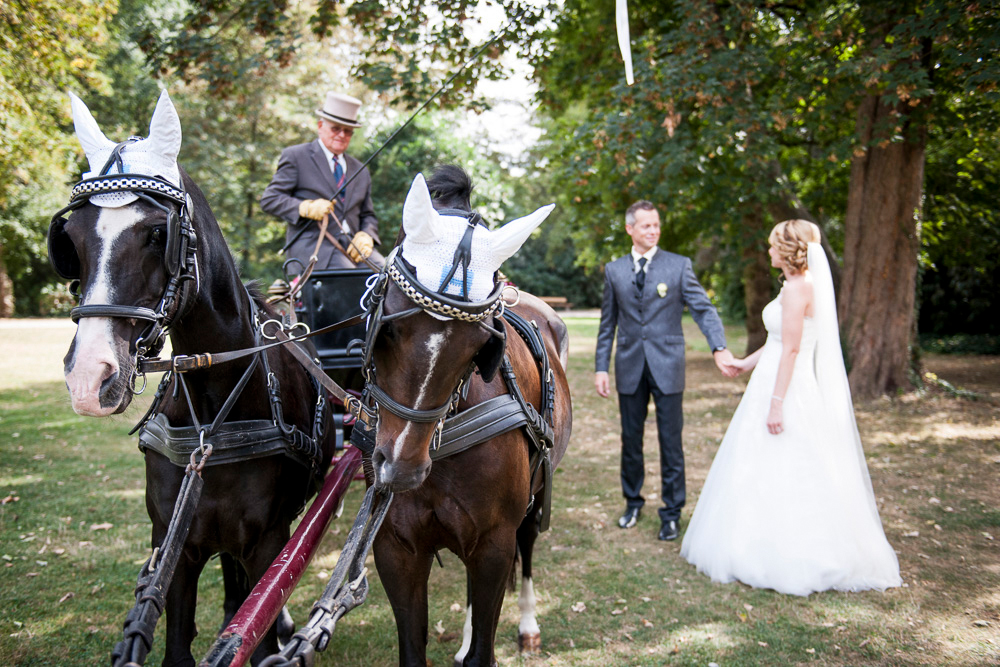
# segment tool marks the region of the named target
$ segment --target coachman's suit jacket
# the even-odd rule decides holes
[[[596,350],[596,371],[608,371],[613,340],[617,329],[617,346],[615,356],[616,390],[624,395],[636,392],[646,362],[657,386],[665,394],[681,393],[685,385],[685,342],[681,325],[683,310],[686,304],[712,349],[726,344],[723,326],[717,312],[693,272],[691,261],[686,257],[658,249],[649,263],[642,295],[637,294],[633,260],[630,253],[605,265],[605,281],[600,324]],[[657,289],[660,284],[667,288],[662,297]]]
[[[290,240],[304,225],[309,225],[288,250],[288,256],[300,259],[305,266],[314,249],[319,235],[319,222],[299,217],[298,210],[301,201],[311,199],[331,199],[335,193],[335,184],[331,167],[318,143],[314,141],[290,147],[282,152],[275,175],[263,193],[260,201],[262,210],[282,218],[288,223],[286,238]],[[350,230],[348,234],[341,234],[332,219],[328,229],[344,246],[357,231],[366,231],[379,244],[378,221],[374,214],[371,197],[371,178],[366,168],[347,188],[344,205],[337,201],[334,210],[339,220],[346,222]],[[354,268],[354,264],[325,240],[319,251],[317,269],[334,268]],[[361,167],[361,162],[345,153],[346,171],[345,179],[349,180]]]

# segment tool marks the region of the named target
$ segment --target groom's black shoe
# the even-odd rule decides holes
[[[658,534],[658,539],[662,541],[671,541],[677,539],[679,533],[677,521],[672,520],[662,522],[661,528]]]
[[[623,529],[631,528],[635,526],[641,514],[641,508],[637,507],[626,507],[625,511],[618,521],[618,526]]]

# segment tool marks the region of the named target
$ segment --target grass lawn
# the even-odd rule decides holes
[[[507,596],[498,630],[497,651],[501,663],[512,665],[844,665],[1000,665],[1000,357],[926,356],[926,369],[957,387],[978,393],[975,401],[936,389],[855,405],[886,535],[898,553],[905,586],[882,593],[820,593],[802,599],[735,584],[714,585],[679,557],[680,544],[656,541],[658,480],[654,428],[648,429],[646,495],[651,505],[635,530],[620,531],[614,523],[623,506],[618,483],[619,434],[616,401],[598,399],[592,385],[597,318],[568,316],[571,333],[570,378],[574,402],[574,436],[555,480],[552,528],[537,543],[534,573],[544,648],[539,656],[517,656],[517,595]],[[153,387],[122,417],[99,420],[74,415],[61,376],[61,361],[74,331],[65,321],[0,321],[0,665],[88,665],[106,663],[129,607],[138,567],[148,555],[149,523],[145,513],[142,457],[128,431],[144,409]],[[746,379],[728,380],[717,373],[703,339],[689,320],[685,432],[689,501],[682,518],[683,531]],[[328,650],[317,658],[317,665],[395,665],[395,628],[384,592],[375,573],[368,602],[341,621]],[[464,616],[464,574],[456,557],[442,552],[443,568],[432,569],[428,658],[433,665],[446,666],[459,647]],[[357,482],[292,601],[293,616],[302,623],[332,569],[364,490]],[[221,621],[221,570],[212,560],[201,579],[196,654],[204,655]],[[162,656],[162,622],[148,665],[158,664]],[[740,330],[729,330],[731,348],[742,350]]]

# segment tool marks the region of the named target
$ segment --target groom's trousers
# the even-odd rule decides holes
[[[621,479],[622,489],[628,508],[643,507],[645,500],[641,493],[644,481],[643,437],[650,395],[654,400],[660,453],[661,493],[664,506],[658,510],[661,522],[672,520],[678,521],[686,498],[684,459],[682,445],[683,414],[682,407],[683,392],[664,395],[658,388],[646,363],[637,390],[631,394],[618,394],[622,428]]]

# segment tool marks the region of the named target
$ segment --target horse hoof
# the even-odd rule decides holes
[[[519,634],[518,639],[518,644],[519,652],[528,653],[536,653],[540,652],[541,641],[540,637],[540,633],[531,633],[529,634]]]

